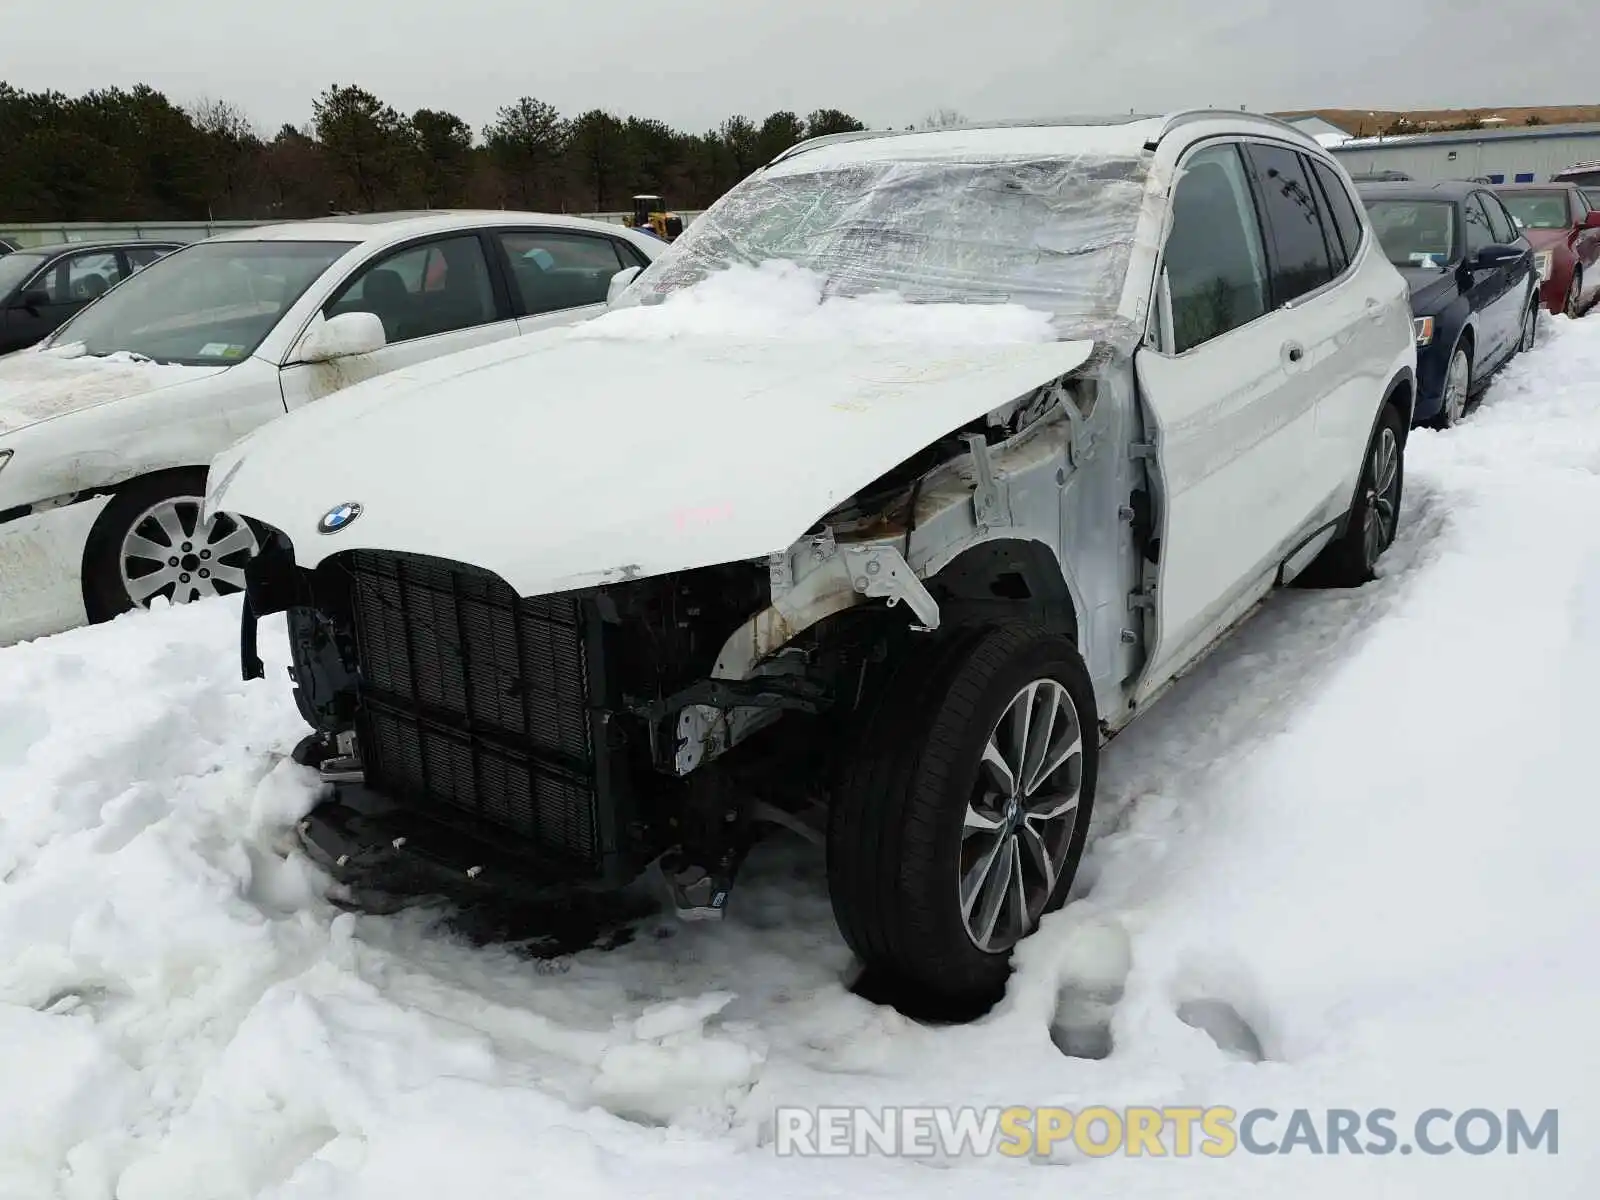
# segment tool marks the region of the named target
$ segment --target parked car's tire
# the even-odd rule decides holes
[[[1404,474],[1404,420],[1393,404],[1385,406],[1366,452],[1355,499],[1344,532],[1326,547],[1304,574],[1303,581],[1306,585],[1337,588],[1362,586],[1373,578],[1376,562],[1394,541],[1403,492]]]
[[[1541,307],[1536,290],[1524,312],[1516,353],[1522,353],[1533,349],[1536,344]]]
[[[1433,428],[1442,430],[1451,428],[1462,419],[1471,400],[1473,381],[1472,346],[1463,337],[1452,350],[1446,373],[1443,402],[1439,413],[1430,423]]]
[[[1582,315],[1582,267],[1576,267],[1574,271],[1564,304],[1564,312],[1569,318],[1576,319]]]
[[[137,480],[119,491],[97,519],[86,545],[83,570],[84,602],[90,621],[101,622],[138,607],[148,607],[157,595],[177,604],[243,590],[243,564],[257,550],[257,533],[243,520],[220,513],[207,523],[200,518],[206,482],[204,471],[178,469]]]
[[[1087,837],[1097,770],[1098,722],[1089,675],[1073,642],[1036,626],[1006,623],[955,637],[907,656],[901,671],[880,690],[831,811],[828,839],[828,875],[833,908],[842,934],[868,970],[921,998],[958,1006],[989,1003],[1004,992],[1011,948],[1066,898]]]

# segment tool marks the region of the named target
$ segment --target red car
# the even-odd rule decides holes
[[[1493,187],[1511,214],[1520,222],[1524,236],[1533,246],[1541,280],[1541,302],[1553,313],[1579,317],[1600,295],[1600,210],[1591,206],[1582,189],[1574,183],[1554,182],[1543,184],[1504,184]]]

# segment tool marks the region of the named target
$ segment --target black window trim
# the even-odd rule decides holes
[[[1462,254],[1461,261],[1466,262],[1473,253],[1468,235],[1469,225],[1466,215],[1469,205],[1480,195],[1481,189],[1473,189],[1457,203],[1461,213],[1461,244]],[[1486,209],[1483,209],[1481,198],[1478,203],[1483,215],[1490,240],[1489,244],[1494,244],[1494,230]]]
[[[1171,231],[1164,224],[1160,248],[1155,262],[1149,310],[1149,327],[1141,345],[1170,360],[1178,360],[1212,345],[1272,315],[1277,310],[1269,304],[1264,313],[1180,352],[1173,351],[1173,332],[1170,319],[1170,302],[1165,284],[1166,272],[1167,239]],[[1180,154],[1175,169],[1180,181],[1184,165],[1197,154],[1222,146],[1230,147],[1235,153],[1245,184],[1267,275],[1264,281],[1270,300],[1271,288],[1271,261],[1267,233],[1262,220],[1260,203],[1243,148],[1245,136],[1231,133],[1211,136],[1191,144]],[[1177,186],[1176,181],[1169,190],[1164,223],[1171,212],[1171,202]],[[1150,331],[1155,333],[1155,342],[1151,342]]]
[[[1359,237],[1354,248],[1347,248],[1346,270],[1353,270],[1366,251],[1371,239],[1371,233],[1360,197],[1352,192],[1333,161],[1302,152],[1302,156],[1311,166],[1310,174],[1323,194],[1323,198],[1329,212],[1333,214],[1333,206],[1327,193],[1328,181],[1324,174],[1331,175],[1342,191],[1356,220]],[[1335,234],[1343,245],[1343,235],[1335,214],[1333,222]],[[1318,165],[1325,167],[1327,173],[1314,169]],[[1334,282],[1341,277],[1336,275]]]
[[[637,266],[642,270],[647,268],[651,265],[652,261],[640,248],[628,239],[607,234],[617,245],[622,252],[619,257],[625,256],[631,258],[630,266]]]
[[[1511,240],[1502,242],[1496,234],[1496,244],[1513,244],[1520,234],[1515,220],[1496,193],[1485,189],[1478,189],[1473,194],[1478,196],[1491,225],[1491,234],[1495,234],[1493,219],[1496,212],[1505,218],[1506,226],[1511,232]]]

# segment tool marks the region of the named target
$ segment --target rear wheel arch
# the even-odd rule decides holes
[[[1384,406],[1394,408],[1402,418],[1402,429],[1408,434],[1415,410],[1416,385],[1414,376],[1409,370],[1403,372],[1391,381],[1384,400]],[[1376,428],[1375,420],[1374,433]]]

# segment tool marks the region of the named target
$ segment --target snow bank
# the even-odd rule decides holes
[[[1600,714],[1600,320],[1548,322],[1549,342],[1513,366],[1460,428],[1411,438],[1403,532],[1377,583],[1348,593],[1287,592],[1108,749],[1083,894],[1024,947],[1007,1000],[967,1028],[924,1027],[852,995],[815,852],[780,842],[760,848],[721,928],[647,922],[630,945],[544,964],[447,935],[429,913],[359,918],[329,903],[327,880],[279,842],[317,795],[312,781],[283,758],[301,731],[285,682],[281,625],[264,623],[265,682],[237,681],[237,607],[228,601],[145,615],[0,652],[0,1124],[0,1197],[139,1200],[248,1197],[398,1200],[545,1190],[572,1197],[971,1197],[975,1188],[996,1196],[1154,1197],[1589,1196],[1600,1166],[1589,1130],[1600,1116],[1598,808],[1588,751]],[[779,1159],[770,1149],[776,1104],[1264,1105],[1271,1108],[1560,1108],[1561,1153],[1486,1157],[1056,1158],[1068,1175],[1008,1159],[915,1162]]]
[[[662,303],[618,308],[570,330],[569,336],[579,339],[664,339],[681,337],[780,338],[816,342],[900,342],[949,344],[995,344],[1048,341],[1054,337],[1050,315],[1016,304],[910,303],[891,291],[876,292],[857,297],[823,297],[824,276],[790,262],[775,259],[756,266],[734,265],[693,285],[667,294]]]

